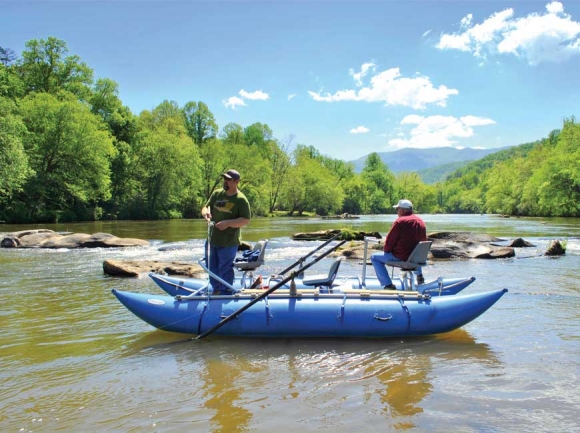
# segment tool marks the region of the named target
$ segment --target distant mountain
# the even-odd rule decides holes
[[[437,166],[417,171],[417,173],[425,184],[433,184],[437,182],[444,181],[446,180],[447,176],[459,169],[475,161],[471,160],[464,160],[466,161],[461,161],[438,165]]]
[[[478,160],[488,155],[499,151],[506,148],[484,149],[476,149],[470,148],[458,149],[450,147],[440,147],[442,148],[422,149],[413,149],[409,148],[391,152],[377,152],[382,161],[394,172],[413,171],[418,172],[426,183],[430,183],[437,182],[456,169],[461,167],[473,161]],[[356,173],[360,173],[364,167],[368,155],[351,162],[354,166]],[[443,166],[435,170],[433,168]]]

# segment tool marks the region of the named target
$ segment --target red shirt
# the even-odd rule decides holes
[[[384,252],[391,252],[394,256],[403,261],[406,261],[413,250],[419,242],[427,240],[426,231],[426,227],[422,219],[415,214],[398,217],[393,224],[388,234],[384,244]]]

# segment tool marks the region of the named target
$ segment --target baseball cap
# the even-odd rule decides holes
[[[399,200],[398,204],[393,206],[393,208],[412,209],[413,207],[412,202],[406,199],[402,199],[400,200]]]
[[[229,180],[238,180],[240,179],[240,175],[239,172],[233,169],[229,169],[227,172],[222,174],[222,176]]]

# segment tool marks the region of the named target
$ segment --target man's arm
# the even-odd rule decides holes
[[[215,224],[215,227],[221,230],[223,230],[229,227],[234,228],[240,228],[246,225],[250,222],[250,219],[249,219],[241,217],[238,218],[226,220],[221,221]]]
[[[395,220],[385,240],[384,247],[384,252],[392,252],[394,249],[396,245],[397,241],[399,237],[399,226]]]

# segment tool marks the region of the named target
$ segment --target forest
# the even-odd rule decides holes
[[[395,212],[391,206],[401,198],[411,199],[418,213],[487,213],[527,216],[580,216],[580,126],[573,116],[563,119],[562,128],[547,133],[547,137],[492,154],[455,171],[444,180],[433,184],[425,184],[416,172],[392,173],[376,154],[369,154],[362,172],[356,174],[352,164],[320,154],[313,145],[296,143],[293,136],[278,140],[267,124],[259,123],[244,126],[232,122],[219,127],[208,105],[201,101],[189,101],[182,106],[166,99],[150,110],[135,114],[120,100],[117,83],[109,78],[94,78],[94,71],[76,55],[69,54],[66,42],[53,37],[27,41],[20,57],[10,47],[0,47],[0,221],[11,223],[54,222],[130,219],[198,218],[202,207],[212,191],[221,186],[221,173],[235,167],[242,175],[240,189],[248,196],[254,216],[289,215],[382,214]]]

